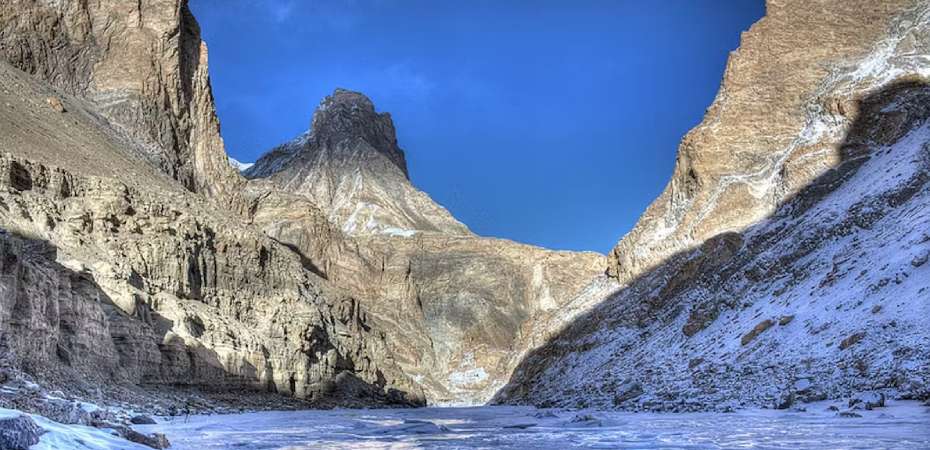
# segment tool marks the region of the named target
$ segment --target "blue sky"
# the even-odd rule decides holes
[[[337,87],[361,91],[371,98],[379,110],[392,113],[401,147],[406,151],[412,181],[479,234],[506,238],[551,248],[608,252],[668,182],[680,138],[699,121],[716,94],[728,53],[738,47],[740,34],[764,14],[763,0],[576,1],[326,0],[194,0],[190,2],[209,47],[211,77],[228,153],[241,161],[254,161],[262,152],[307,130],[315,105]]]

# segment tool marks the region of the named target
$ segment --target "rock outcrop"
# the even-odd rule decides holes
[[[681,142],[671,182],[609,255],[610,273],[624,283],[658,265],[675,253],[694,248],[719,233],[741,230],[764,219],[811,182],[844,161],[836,148],[842,144],[846,129],[856,120],[857,99],[897,79],[910,75],[927,76],[928,13],[925,2],[910,0],[874,2],[825,1],[813,5],[802,0],[767,1],[765,17],[742,35],[740,47],[730,56],[719,92],[701,124],[689,132]]]
[[[864,390],[879,390],[899,398],[926,398],[930,381],[930,325],[926,299],[930,281],[924,257],[930,250],[927,226],[930,221],[930,61],[930,6],[921,1],[824,1],[768,1],[766,16],[743,35],[741,47],[731,55],[719,94],[700,125],[683,138],[672,182],[610,255],[610,272],[623,287],[526,358],[495,400],[508,403],[682,410],[785,405],[784,399],[810,400],[845,397]],[[640,386],[632,396],[624,393],[628,385]]]

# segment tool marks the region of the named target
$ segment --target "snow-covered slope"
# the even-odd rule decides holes
[[[709,240],[699,248],[674,255],[656,269],[642,275],[524,360],[511,382],[498,396],[497,401],[533,404],[687,410],[753,405],[785,407],[794,401],[841,397],[863,390],[882,390],[893,397],[926,398],[930,393],[930,166],[930,89],[924,81],[911,79],[886,85],[859,102],[859,115],[840,150],[841,165],[815,180],[765,220],[739,233],[725,233]]]
[[[742,35],[740,48],[731,54],[719,93],[699,126],[683,138],[670,184],[610,254],[608,271],[622,287],[525,358],[497,402],[661,409],[727,408],[733,405],[787,406],[791,401],[844,396],[863,389],[877,389],[902,397],[928,397],[930,381],[930,225],[928,126],[930,105],[930,3],[916,0],[829,0],[817,2],[786,0],[766,2],[766,16]]]

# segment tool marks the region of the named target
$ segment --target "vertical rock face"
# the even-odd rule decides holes
[[[930,107],[930,5],[922,1],[769,1],[767,15],[743,36],[741,46],[730,58],[720,91],[703,122],[683,139],[671,183],[609,257],[611,273],[624,287],[524,359],[497,402],[681,410],[744,405],[784,406],[783,398],[807,400],[846,396],[863,389],[880,389],[898,397],[927,397],[928,374],[930,333],[926,296],[930,285],[925,256],[930,250],[926,224],[930,222]]]
[[[230,194],[236,190],[240,178],[228,165],[220,136],[207,69],[207,48],[200,38],[199,27],[188,8],[186,0],[158,0],[132,1],[112,0],[88,2],[83,1],[5,0],[0,16],[0,56],[14,66],[67,93],[88,99],[96,105],[96,109],[121,131],[140,143],[135,150],[157,167],[190,190],[213,195]]]
[[[471,234],[466,226],[456,220],[446,209],[432,201],[427,195],[413,187],[409,181],[404,153],[397,144],[393,123],[388,113],[377,113],[371,101],[360,93],[339,89],[322,101],[314,115],[310,130],[300,137],[269,152],[243,173],[247,178],[268,178],[284,190],[307,197],[329,214],[330,220],[349,235],[387,234],[408,235],[421,231],[429,231],[460,235]]]

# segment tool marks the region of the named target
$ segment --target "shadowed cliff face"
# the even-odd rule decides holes
[[[930,51],[930,7],[924,2],[778,2],[770,2],[768,15],[743,36],[743,45],[731,57],[720,93],[701,125],[683,139],[675,172],[669,186],[610,255],[610,272],[623,287],[526,357],[495,401],[505,403],[674,410],[723,409],[749,405],[786,408],[794,401],[843,397],[868,388],[905,398],[927,398],[930,331],[927,306],[930,206],[930,108],[930,65],[924,56]]]

